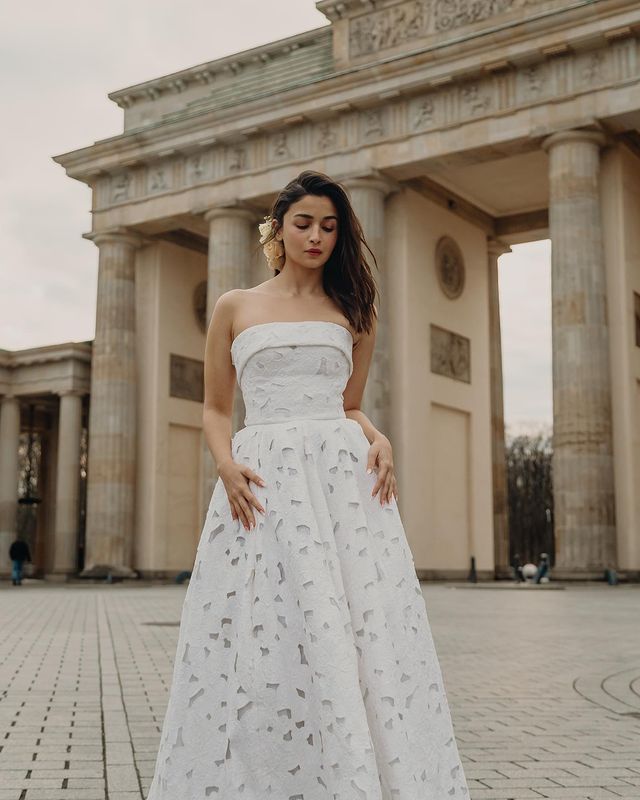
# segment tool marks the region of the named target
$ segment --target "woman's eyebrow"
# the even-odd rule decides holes
[[[305,218],[313,219],[313,215],[299,212],[299,213],[294,214],[294,218],[296,216],[306,217]],[[328,215],[322,218],[323,219],[333,219],[337,221],[337,217],[334,215]]]

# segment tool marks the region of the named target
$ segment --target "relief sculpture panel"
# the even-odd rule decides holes
[[[470,339],[435,325],[430,324],[431,344],[430,350],[431,360],[431,372],[466,383],[471,383],[470,343]]]
[[[349,29],[349,53],[351,58],[356,58],[398,46],[411,41],[446,32],[534,4],[540,0],[409,0],[399,4],[351,19]]]

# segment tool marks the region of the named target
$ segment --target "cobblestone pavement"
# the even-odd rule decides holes
[[[640,798],[640,586],[578,585],[554,591],[548,586],[423,584],[429,618],[441,663],[459,745],[473,800],[548,798],[567,799]],[[0,582],[0,800],[141,800],[150,784],[173,665],[180,616],[186,586],[50,584],[26,580],[20,588]]]

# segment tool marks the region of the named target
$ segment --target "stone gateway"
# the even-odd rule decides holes
[[[92,187],[93,230],[85,234],[99,249],[97,324],[91,360],[85,574],[166,576],[190,568],[216,474],[201,433],[201,403],[193,386],[204,351],[204,329],[218,295],[231,288],[252,286],[269,275],[262,255],[256,258],[257,228],[277,191],[304,167],[326,172],[346,187],[380,266],[382,317],[363,409],[393,441],[403,517],[420,577],[466,578],[473,557],[479,579],[509,574],[497,260],[513,243],[552,238],[555,577],[600,578],[609,567],[634,580],[640,575],[640,350],[636,331],[640,273],[640,6],[633,0],[321,0],[316,4],[331,24],[118,91],[108,96],[123,109],[123,133],[55,158],[69,176]],[[11,536],[15,489],[9,485],[19,429],[16,412],[21,390],[9,353],[3,367],[0,533]],[[43,569],[65,571],[75,542],[68,514],[52,534],[56,543]],[[76,400],[64,426],[80,424]],[[244,417],[238,395],[235,430]]]

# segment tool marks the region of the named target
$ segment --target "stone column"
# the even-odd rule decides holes
[[[124,228],[87,235],[99,248],[99,266],[95,340],[93,344],[90,405],[85,566],[81,576],[135,576],[131,564],[135,517],[136,421],[135,270],[135,251],[143,242],[142,238]]]
[[[67,575],[76,573],[77,564],[79,505],[80,455],[81,426],[82,418],[82,394],[74,391],[61,392],[59,414],[57,464],[56,474],[55,501],[54,545],[52,571],[53,575]]]
[[[0,402],[0,574],[8,574],[11,570],[11,561],[8,554],[9,547],[16,536],[17,524],[18,477],[19,461],[20,411],[20,402],[17,397],[10,395],[5,395]]]
[[[510,247],[499,240],[489,239],[488,244],[489,329],[492,455],[494,542],[494,570],[496,577],[510,575],[508,512],[503,397],[503,380],[498,272],[498,259],[500,255],[511,251]]]
[[[599,193],[599,169],[600,147],[606,142],[603,134],[594,131],[573,130],[555,133],[544,141],[543,147],[550,155],[550,196],[549,219],[552,244],[552,306],[554,434],[553,473],[556,558],[555,576],[599,577],[605,568],[616,566],[616,545],[608,324],[607,319],[605,273]]]
[[[221,206],[209,209],[204,214],[204,218],[209,224],[208,271],[207,298],[207,328],[217,299],[225,292],[237,288],[249,288],[251,284],[251,274],[254,257],[253,253],[259,242],[258,224],[263,220],[255,209],[235,204],[230,206]],[[217,471],[213,458],[203,436],[203,505],[202,515],[203,521],[206,515],[217,476]],[[232,422],[232,434],[243,426],[244,417],[246,412],[239,387],[236,386]]]
[[[398,185],[384,176],[375,174],[368,176],[361,176],[345,178],[339,182],[348,191],[353,209],[362,226],[366,241],[375,255],[378,266],[378,271],[368,251],[363,248],[369,262],[380,293],[380,299],[377,303],[379,315],[376,337],[376,342],[362,401],[362,410],[369,418],[375,427],[385,435],[389,435],[390,424],[389,355],[390,350],[389,331],[391,322],[389,318],[388,305],[386,298],[386,271],[384,262],[385,246],[385,200],[388,194],[399,189]]]

